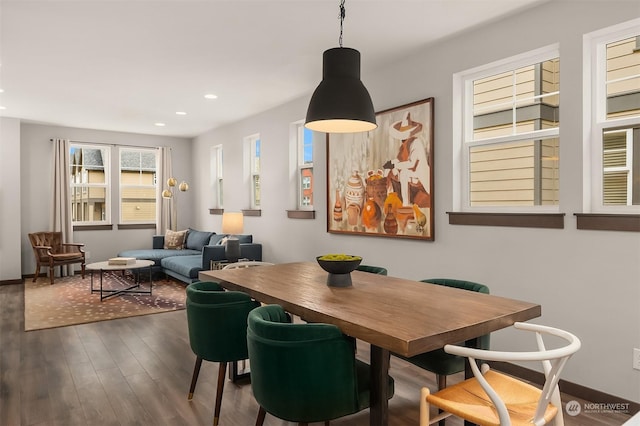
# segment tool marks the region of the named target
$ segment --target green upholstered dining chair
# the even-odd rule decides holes
[[[249,358],[251,365],[251,384],[255,399],[261,405],[255,425],[262,425],[267,413],[284,420],[302,424],[324,421],[327,425],[330,420],[358,412],[369,407],[370,380],[369,365],[354,358],[355,340],[343,334],[337,326],[319,323],[292,323],[290,315],[279,305],[265,305],[249,313],[247,335]],[[394,391],[394,380],[389,376],[388,382],[390,398]]]
[[[195,282],[186,287],[186,293],[187,297],[186,306],[190,345],[192,350],[195,354],[196,358],[188,399],[192,400],[201,365],[203,360],[214,362],[219,362],[219,368],[214,413],[213,426],[217,425],[219,420],[227,363],[248,359],[246,335],[247,323],[247,317],[250,311],[260,305],[245,293],[233,291],[226,291],[216,282]]]
[[[436,374],[438,386],[438,391],[446,387],[447,376],[461,372],[465,370],[465,357],[449,354],[442,349],[432,351],[407,358],[400,355],[395,355],[408,361],[415,365],[432,372]],[[434,278],[430,279],[421,280],[421,282],[431,284],[457,288],[472,291],[489,294],[489,288],[485,285],[469,281],[445,278]],[[481,349],[489,349],[490,343],[490,335],[486,334],[478,338],[478,347]]]
[[[387,269],[383,267],[368,265],[360,265],[355,269],[357,270],[371,273],[383,275],[387,275]]]

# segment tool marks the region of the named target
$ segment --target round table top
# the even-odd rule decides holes
[[[97,262],[84,265],[87,270],[124,270],[141,268],[153,266],[155,262],[150,260],[139,260],[137,259],[135,263],[118,265],[112,265],[107,261]]]

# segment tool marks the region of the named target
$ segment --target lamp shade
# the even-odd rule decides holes
[[[339,47],[326,50],[323,55],[323,79],[314,92],[311,98],[306,115],[305,126],[311,130],[329,133],[351,133],[369,131],[377,128],[375,113],[371,98],[360,78],[360,52],[350,48]]]
[[[235,235],[242,234],[243,230],[243,212],[224,212],[222,219],[222,232],[231,235]]]

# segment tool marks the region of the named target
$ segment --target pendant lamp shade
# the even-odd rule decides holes
[[[323,78],[311,97],[306,116],[305,127],[315,131],[330,133],[350,133],[370,131],[377,128],[375,113],[371,98],[360,78],[360,52],[351,48],[338,47],[326,50],[323,55]]]

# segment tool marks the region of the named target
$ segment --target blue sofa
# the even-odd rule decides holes
[[[137,259],[151,260],[155,263],[152,268],[156,271],[161,271],[170,276],[188,284],[198,280],[199,271],[210,269],[211,261],[226,261],[224,240],[229,235],[188,229],[184,249],[164,249],[164,235],[153,235],[152,249],[126,250],[118,253],[118,257],[133,257]],[[241,258],[253,260],[262,260],[262,245],[258,243],[253,243],[252,235],[238,235],[237,237],[240,241]]]

